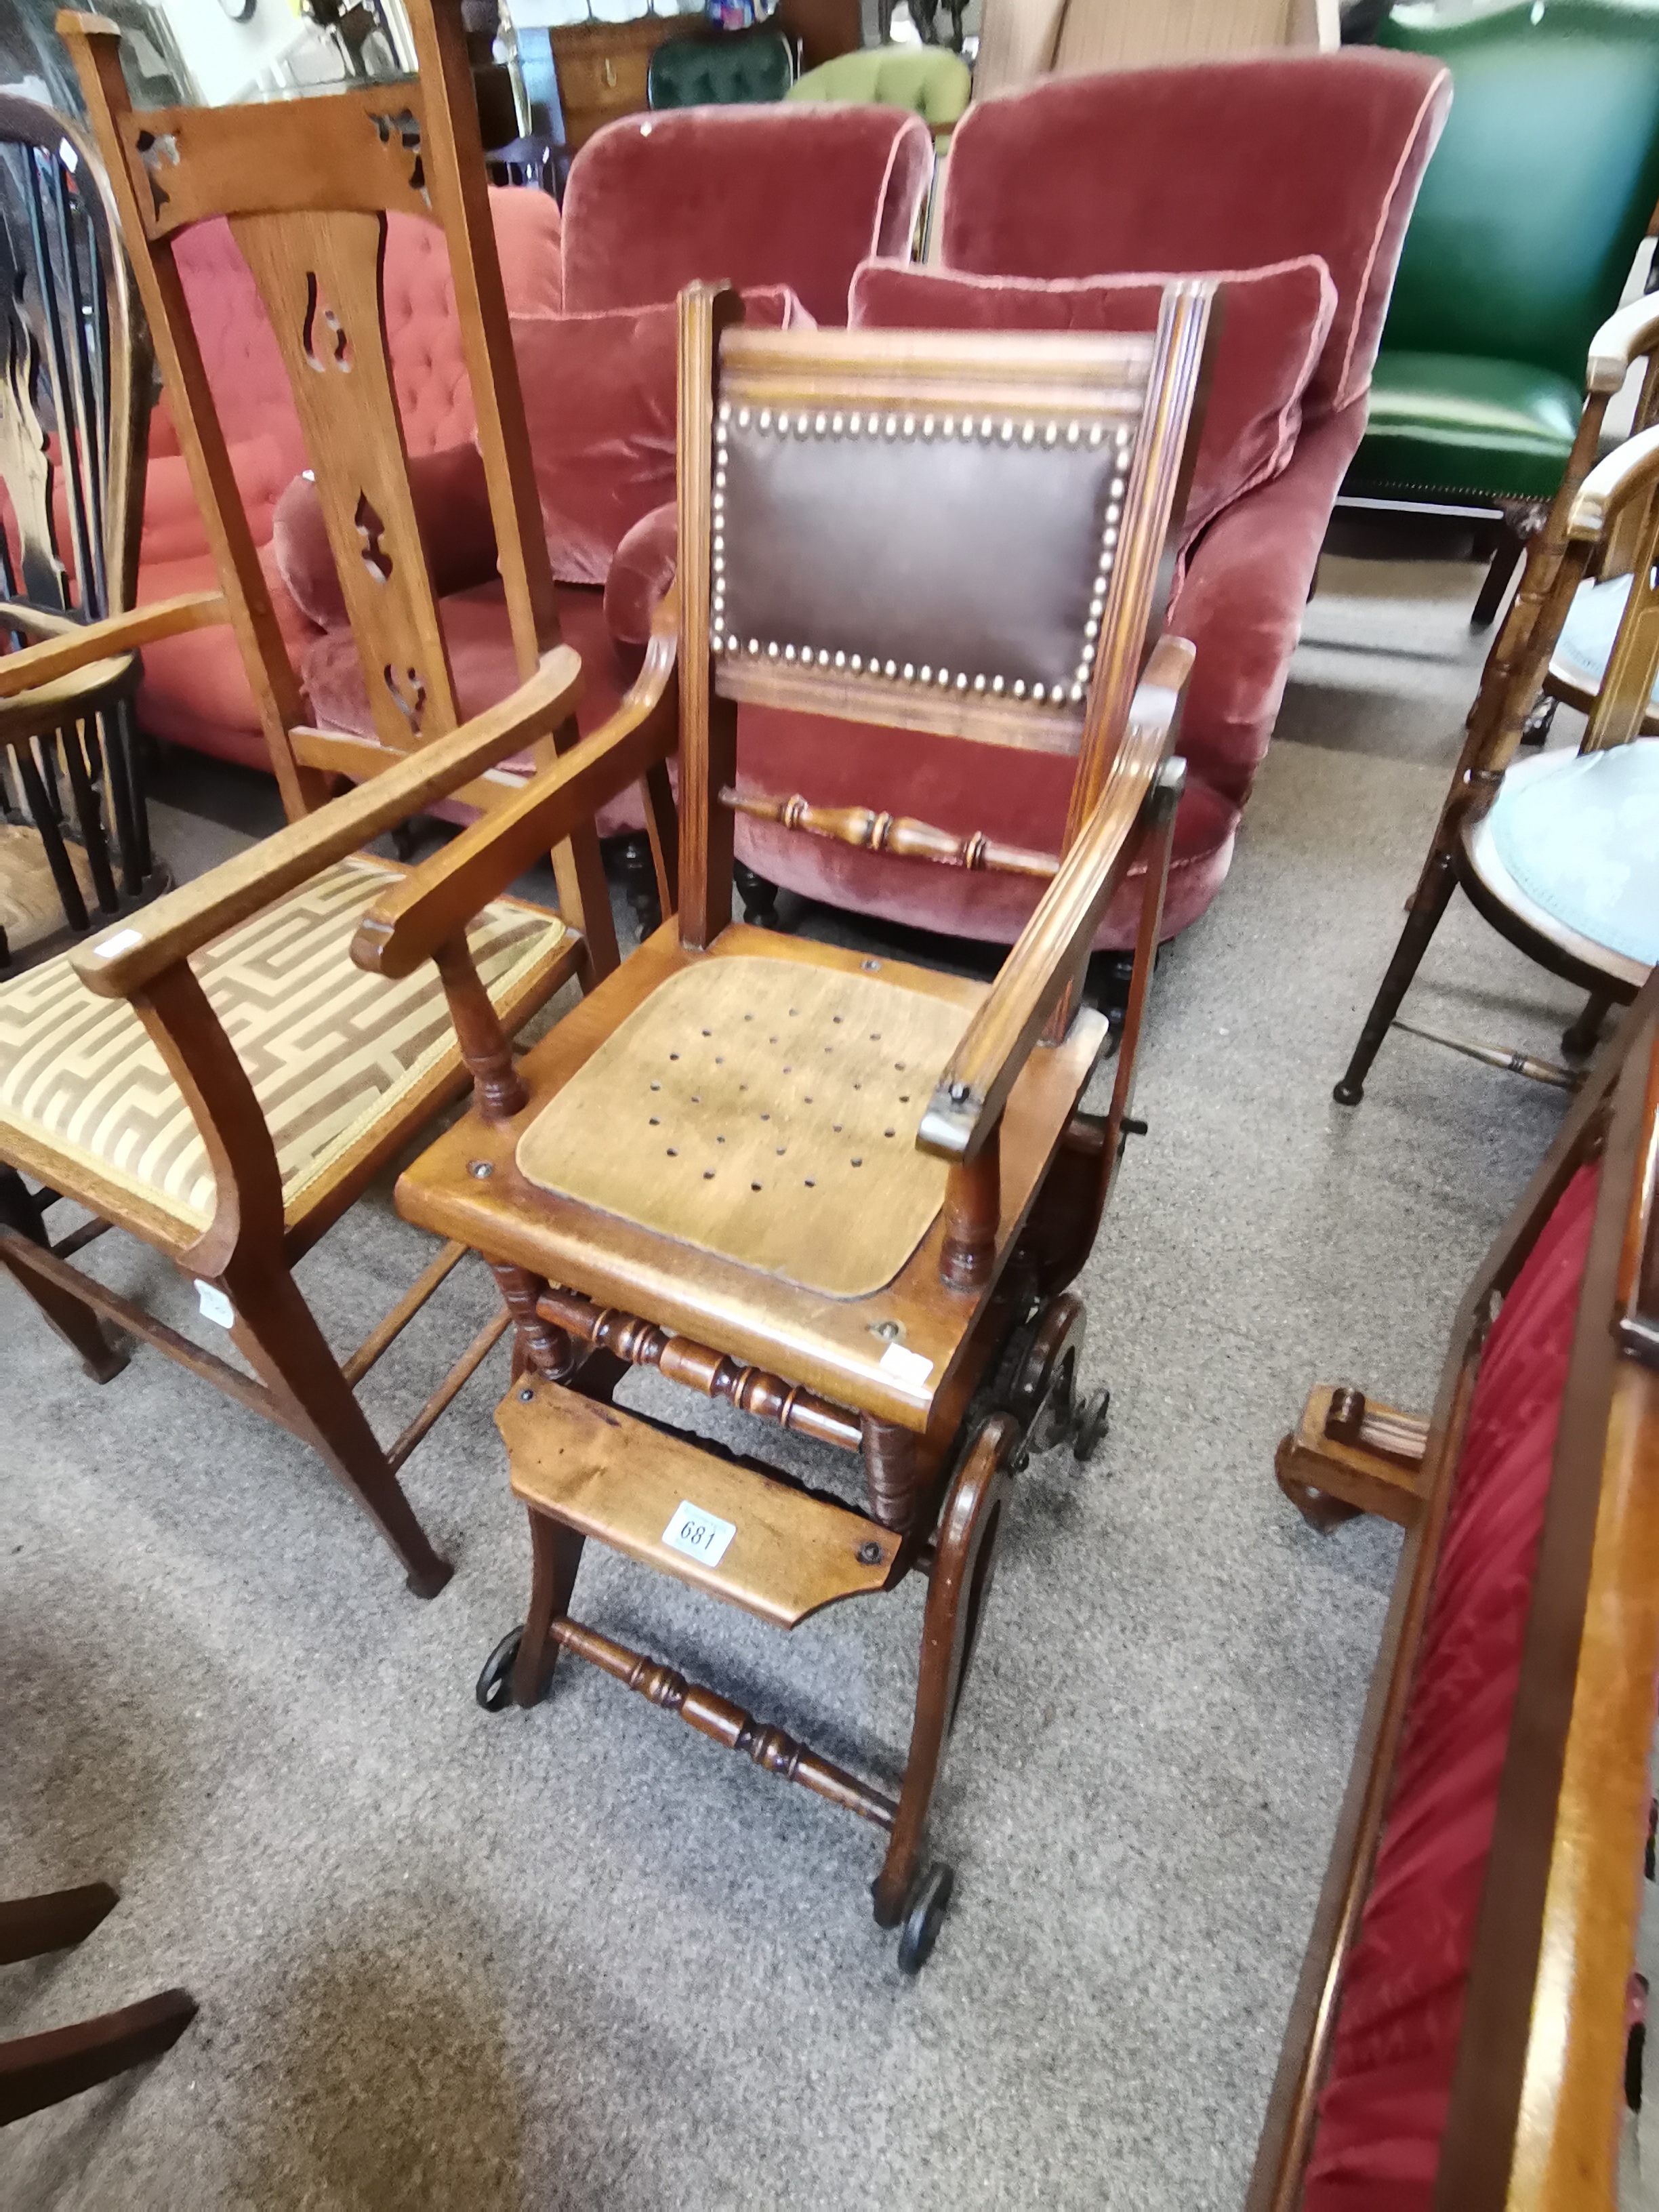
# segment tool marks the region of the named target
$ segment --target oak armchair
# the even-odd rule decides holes
[[[285,829],[80,951],[0,990],[0,1259],[100,1380],[119,1364],[98,1322],[111,1318],[311,1444],[374,1518],[424,1595],[449,1575],[404,1498],[395,1472],[502,1332],[491,1320],[389,1450],[371,1431],[352,1389],[463,1255],[443,1252],[343,1365],[336,1361],[293,1279],[292,1267],[357,1197],[378,1168],[465,1082],[437,978],[510,1034],[568,979],[591,983],[616,964],[615,941],[591,828],[580,825],[555,855],[562,913],[495,897],[434,951],[432,968],[392,988],[357,974],[347,950],[358,916],[402,872],[358,848],[445,797],[489,810],[517,790],[494,771],[527,746],[549,761],[574,744],[580,658],[561,642],[531,473],[459,15],[418,2],[410,9],[422,81],[249,108],[135,113],[128,102],[114,29],[93,19],[61,18],[106,162],[224,588],[131,614],[0,661],[0,690],[192,623],[230,620],[242,647],[291,819]],[[225,216],[261,289],[295,392],[375,716],[372,738],[314,731],[270,607],[173,259],[173,239],[192,222]],[[455,281],[520,682],[508,698],[462,723],[417,526],[385,337],[380,292],[386,219],[397,210],[441,226]],[[112,1224],[139,1235],[194,1280],[204,1316],[227,1331],[253,1375],[204,1350],[69,1264],[74,1250]],[[614,759],[663,707],[670,672],[658,665],[617,719]],[[77,1200],[94,1218],[52,1245],[43,1215],[53,1194]]]
[[[582,1656],[708,1735],[868,1820],[889,1837],[875,1910],[914,1969],[931,1949],[953,1876],[923,1854],[933,1785],[989,1590],[1010,1476],[1036,1438],[1093,1449],[1104,1407],[1079,1392],[1084,1308],[1069,1287],[1091,1249],[1124,1138],[1182,774],[1173,748],[1191,647],[1158,634],[1207,350],[1211,287],[1171,285],[1155,337],[744,330],[734,294],[695,285],[680,300],[678,556],[680,844],[678,913],[516,1066],[501,1034],[454,1006],[475,1083],[473,1110],[399,1179],[400,1211],[489,1257],[517,1322],[516,1383],[497,1415],[533,1538],[530,1617],[491,1656],[479,1684],[486,1707],[537,1703],[559,1650]],[[733,810],[763,802],[802,834],[866,842],[870,823],[736,790],[736,706],[754,697],[886,725],[896,747],[918,730],[1064,756],[1075,768],[1069,831],[1059,863],[976,837],[975,862],[1048,878],[1033,918],[992,987],[732,923]],[[573,1585],[589,1537],[786,1630],[827,1604],[891,1589],[915,1568],[930,1578],[910,1754],[897,1800],[570,1615]],[[381,976],[410,974],[544,841],[568,834],[594,796],[573,755],[375,904],[359,929],[355,957]],[[858,1503],[626,1412],[613,1393],[635,1364],[864,1462]],[[1133,865],[1146,870],[1133,983],[1109,1110],[1079,1110],[1108,1029],[1077,994],[1099,916]],[[961,858],[954,837],[882,817],[879,840],[920,867]]]

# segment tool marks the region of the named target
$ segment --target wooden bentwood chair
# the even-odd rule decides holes
[[[1639,826],[1626,802],[1659,793],[1659,751],[1648,745],[1611,757],[1659,726],[1652,703],[1659,667],[1655,559],[1659,553],[1659,429],[1647,428],[1659,413],[1659,297],[1645,297],[1619,311],[1598,332],[1589,356],[1586,403],[1571,459],[1543,529],[1528,544],[1523,578],[1489,654],[1453,778],[1394,954],[1334,1097],[1357,1105],[1382,1042],[1394,1026],[1512,1072],[1570,1089],[1577,1074],[1522,1054],[1441,1036],[1399,1019],[1399,1010],[1457,885],[1486,921],[1540,965],[1587,990],[1586,1009],[1561,1040],[1565,1054],[1581,1060],[1592,1050],[1610,1006],[1629,1002],[1653,965],[1651,943],[1659,929],[1659,876],[1653,832]],[[1566,664],[1557,649],[1594,573],[1610,580],[1633,572],[1611,646],[1595,671]],[[1635,437],[1598,462],[1605,414],[1636,363],[1646,364]],[[1580,708],[1589,720],[1577,756],[1558,749],[1516,760],[1522,745],[1543,739],[1557,699]]]
[[[1040,1424],[1087,1455],[1101,1418],[1075,1391],[1084,1308],[1068,1288],[1091,1251],[1126,1131],[1135,1053],[1158,932],[1181,765],[1170,757],[1191,646],[1155,635],[1189,465],[1210,322],[1209,286],[1170,287],[1156,337],[744,331],[733,294],[696,286],[681,297],[679,422],[680,910],[518,1065],[476,1008],[456,1007],[475,1082],[474,1109],[399,1180],[405,1217],[483,1252],[519,1320],[516,1383],[497,1414],[533,1539],[530,1617],[485,1667],[481,1702],[536,1704],[560,1649],[584,1657],[708,1735],[888,1832],[874,1909],[914,1969],[930,1950],[953,1876],[922,1862],[926,1814],[989,1587],[1007,1483]],[[1078,770],[1062,861],[897,822],[882,830],[893,850],[1051,874],[1049,889],[993,986],[732,924],[735,705],[744,699],[829,714],[1075,756]],[[890,1590],[915,1569],[929,1577],[914,1735],[897,1800],[569,1615],[573,1587],[588,1537],[787,1629],[835,1601]],[[625,775],[570,760],[550,769],[378,903],[360,927],[356,957],[382,975],[410,975],[544,842],[569,833]],[[635,1364],[864,1459],[867,1510],[615,1407],[611,1394]],[[1137,860],[1146,868],[1142,916],[1111,1106],[1103,1117],[1078,1110],[1108,1028],[1077,996],[1095,930],[1115,888]],[[868,823],[775,799],[791,825],[864,842]]]
[[[506,1326],[494,1319],[389,1451],[374,1438],[352,1389],[463,1254],[441,1253],[343,1368],[334,1360],[290,1269],[465,1079],[432,971],[389,988],[356,973],[347,950],[360,914],[403,872],[358,848],[447,794],[486,808],[513,792],[489,771],[532,742],[548,761],[574,738],[580,661],[561,645],[488,207],[476,112],[458,16],[415,0],[421,82],[245,108],[135,113],[126,98],[114,28],[91,18],[60,17],[103,152],[225,591],[154,605],[0,660],[0,697],[178,629],[228,619],[237,629],[290,820],[281,833],[158,902],[95,945],[0,988],[0,1158],[96,1217],[53,1246],[19,1175],[1,1188],[0,1258],[100,1380],[118,1367],[96,1316],[110,1317],[312,1444],[380,1525],[421,1595],[435,1593],[450,1572],[416,1522],[394,1472]],[[173,258],[173,240],[191,223],[224,215],[258,281],[292,383],[376,718],[373,742],[310,730],[241,507]],[[384,333],[380,261],[388,212],[437,222],[447,239],[523,684],[507,700],[462,726],[415,514]],[[458,1000],[513,1031],[574,973],[590,981],[617,961],[594,836],[585,825],[556,858],[563,917],[498,898],[434,952]],[[228,1329],[255,1380],[68,1265],[70,1252],[112,1224],[137,1233],[196,1281],[204,1315]],[[624,709],[608,733],[623,748],[639,710]],[[330,800],[340,777],[361,787]]]

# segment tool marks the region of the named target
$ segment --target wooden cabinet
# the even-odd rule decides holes
[[[590,21],[553,28],[550,33],[568,149],[573,155],[603,125],[617,118],[647,110],[647,79],[651,56],[660,45],[672,39],[707,33],[707,17],[698,15],[647,15],[619,23]]]

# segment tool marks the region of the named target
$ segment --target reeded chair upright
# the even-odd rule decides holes
[[[503,1038],[460,1028],[475,1073],[474,1109],[399,1179],[401,1211],[489,1257],[519,1318],[517,1382],[497,1414],[533,1539],[530,1615],[485,1667],[481,1700],[534,1705],[560,1650],[584,1657],[709,1735],[866,1820],[888,1838],[875,1908],[913,1968],[930,1949],[952,1878],[923,1850],[934,1778],[986,1605],[1010,1479],[1032,1443],[1066,1436],[1083,1459],[1099,1436],[1103,1407],[1078,1390],[1084,1308],[1070,1287],[1091,1252],[1124,1138],[1181,783],[1175,725],[1193,648],[1159,633],[1170,544],[1189,475],[1212,288],[1171,285],[1156,337],[744,331],[734,294],[693,286],[680,301],[678,589],[681,830],[678,913],[515,1066]],[[890,1591],[915,1570],[929,1579],[910,1752],[896,1798],[570,1614],[588,1538],[787,1630],[831,1602]],[[794,831],[910,855],[908,866],[1008,869],[1046,880],[1037,910],[991,987],[732,922],[733,809],[763,810]],[[1075,777],[1060,861],[975,835],[736,788],[736,708],[751,698],[884,726],[1060,756]],[[558,763],[365,915],[356,955],[380,975],[410,974],[542,842],[586,819],[618,769]],[[612,1393],[635,1364],[862,1460],[866,1496],[857,1503],[617,1407]],[[1080,1110],[1108,1027],[1078,996],[1098,917],[1135,862],[1146,864],[1133,976],[1109,1110]],[[664,604],[653,652],[672,655],[675,616]]]
[[[421,81],[241,108],[135,112],[122,76],[118,32],[95,18],[61,17],[106,161],[223,588],[142,607],[0,662],[0,692],[24,669],[38,682],[175,630],[228,620],[235,626],[290,819],[286,829],[139,913],[92,945],[0,987],[0,1158],[44,1188],[6,1177],[0,1260],[101,1380],[121,1363],[99,1325],[108,1317],[309,1443],[366,1508],[424,1595],[449,1576],[401,1491],[396,1472],[501,1331],[495,1316],[390,1449],[371,1430],[353,1389],[464,1255],[441,1253],[344,1364],[337,1361],[294,1279],[292,1268],[465,1079],[432,969],[390,988],[357,973],[347,950],[359,915],[402,871],[359,848],[445,796],[490,810],[514,793],[490,772],[532,744],[547,759],[572,741],[581,664],[559,640],[458,10],[410,0]],[[301,686],[274,617],[173,257],[173,239],[190,224],[223,215],[258,284],[293,388],[374,717],[372,737],[309,728]],[[417,520],[386,342],[382,276],[386,217],[396,210],[441,225],[447,245],[521,682],[508,698],[463,724]],[[594,837],[586,826],[555,858],[562,912],[497,898],[434,953],[460,996],[512,1033],[568,980],[609,972],[617,953]],[[106,1226],[122,1226],[174,1262],[246,1363],[234,1367],[70,1263],[73,1252]],[[41,1214],[44,1195],[75,1200],[94,1217],[52,1244]]]

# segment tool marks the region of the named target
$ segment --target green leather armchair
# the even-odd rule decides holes
[[[1659,198],[1659,3],[1646,0],[1518,0],[1512,5],[1452,24],[1427,22],[1421,9],[1401,9],[1381,29],[1379,43],[1442,58],[1454,74],[1455,101],[1410,223],[1374,377],[1368,429],[1344,487],[1344,499],[1502,514],[1496,555],[1474,614],[1478,628],[1493,619],[1522,551],[1522,533],[1538,525],[1559,483],[1581,417],[1583,366],[1592,335],[1617,304]]]
[[[945,152],[953,129],[968,107],[971,89],[971,71],[958,54],[941,47],[882,46],[846,54],[804,73],[786,95],[797,100],[898,106],[920,114],[933,131],[937,151]]]
[[[789,91],[794,74],[791,44],[784,32],[767,24],[753,29],[668,40],[657,47],[649,62],[647,88],[648,107],[659,110],[699,106],[768,102],[781,100]]]

